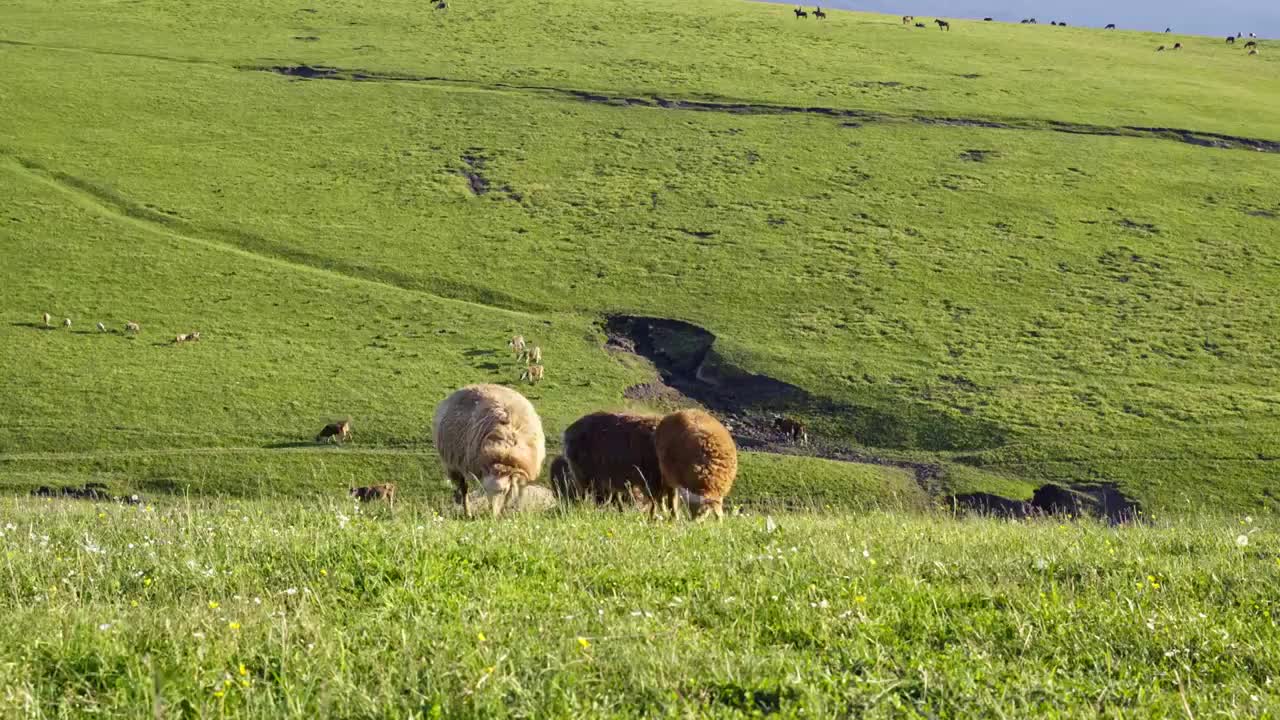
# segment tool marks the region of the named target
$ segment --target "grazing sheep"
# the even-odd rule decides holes
[[[534,365],[541,364],[542,360],[542,353],[540,346],[534,345],[527,349],[525,356],[525,358],[528,364],[532,364]]]
[[[1112,24],[1108,24],[1104,29],[1111,30],[1116,30],[1116,26],[1113,22]]]
[[[104,323],[98,322],[96,325],[98,331],[104,333],[108,331]]]
[[[563,455],[557,455],[550,464],[549,473],[554,494],[562,501],[575,502],[582,500],[582,496],[567,460]]]
[[[376,500],[384,500],[392,507],[394,507],[395,496],[396,492],[396,485],[391,483],[360,487],[351,487],[348,493],[362,503],[367,503]]]
[[[515,354],[518,358],[523,353],[526,347],[526,341],[522,335],[515,335],[509,341],[508,346]]]
[[[661,473],[655,445],[655,434],[662,417],[627,413],[596,412],[577,419],[563,433],[564,458],[570,473],[570,495],[593,497],[598,504],[616,503],[620,510],[628,500],[644,506],[649,504],[661,485]]]
[[[819,6],[814,11],[814,15],[816,19],[826,19],[827,15]]]
[[[72,320],[69,318],[65,318],[63,322],[63,327],[69,329],[72,327]]]
[[[545,374],[545,369],[543,365],[534,364],[532,365],[527,365],[521,375],[519,379],[535,384],[543,379]]]
[[[790,417],[779,416],[774,419],[773,425],[774,429],[780,431],[790,439],[801,444],[807,444],[808,440],[807,432],[803,423]]]
[[[343,442],[349,439],[351,435],[351,427],[350,420],[344,420],[339,422],[327,424],[315,438],[315,442],[328,441],[335,441],[339,443]]]
[[[129,321],[125,323],[125,333],[136,334],[140,332],[140,326],[137,322]]]
[[[517,391],[499,385],[479,384],[457,390],[438,405],[433,420],[433,433],[435,445],[454,490],[454,501],[462,506],[467,516],[471,514],[467,494],[467,477],[478,479],[490,500],[493,517],[498,517],[507,503],[520,495],[524,487],[536,481],[545,457],[545,438],[540,418],[530,402]]]
[[[941,19],[936,19],[935,22],[938,26],[940,30],[950,31],[950,26],[949,22]]]
[[[1226,43],[1229,44],[1235,44],[1236,38],[1237,37],[1233,36],[1230,35],[1226,37]]]
[[[200,338],[200,332],[192,332],[190,333],[177,335],[175,338],[175,344],[179,344],[191,341],[198,341]]]
[[[674,516],[680,496],[689,504],[692,517],[700,521],[709,513],[723,519],[723,500],[729,494],[737,474],[737,449],[728,429],[708,413],[698,410],[684,410],[666,416],[659,424],[655,434],[655,445],[661,470],[662,486],[659,492],[657,505],[670,506]]]
[[[42,314],[43,325],[46,327],[50,327],[51,317],[49,313],[46,312]]]
[[[914,16],[907,15],[902,17],[902,25],[906,25],[914,22],[915,18]]]

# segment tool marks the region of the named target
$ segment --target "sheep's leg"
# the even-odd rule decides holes
[[[469,504],[467,482],[466,478],[461,472],[451,471],[448,474],[454,488],[453,500],[456,505],[461,505],[465,516],[471,518],[471,512]]]
[[[511,492],[510,488],[508,488],[490,496],[490,500],[492,512],[492,517],[495,519],[499,518],[504,507]]]

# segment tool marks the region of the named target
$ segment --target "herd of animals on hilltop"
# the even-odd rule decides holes
[[[1244,44],[1244,48],[1249,51],[1248,55],[1258,55],[1258,45],[1256,41],[1257,35],[1251,32],[1249,36],[1250,40]],[[925,23],[916,21],[916,17],[912,15],[903,15],[901,20],[904,25],[913,24],[917,28],[927,28]],[[951,31],[951,21],[936,18],[933,22],[943,31]],[[793,10],[796,19],[805,19],[810,16],[810,12],[799,6]],[[1226,36],[1226,44],[1235,45],[1236,41],[1245,37],[1243,33]],[[811,12],[816,19],[822,20],[827,18],[827,14],[818,6]],[[1157,47],[1156,52],[1162,52],[1167,49],[1178,50],[1182,49],[1182,44],[1178,42],[1173,44],[1171,48],[1161,45]],[[1020,24],[1037,25],[1038,21],[1035,17],[1020,19]],[[1064,21],[1051,21],[1050,26],[1067,27],[1068,23]],[[1105,30],[1116,30],[1117,26],[1113,23],[1105,26]],[[983,22],[993,22],[995,18],[989,17],[984,17]],[[1172,28],[1166,28],[1165,33],[1172,33]]]

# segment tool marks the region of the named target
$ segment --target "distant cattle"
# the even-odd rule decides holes
[[[950,25],[948,21],[938,19],[934,21],[938,26],[940,30],[950,31]]]
[[[1230,35],[1226,37],[1226,43],[1229,44],[1234,44],[1236,40],[1235,36]]]
[[[1104,29],[1111,30],[1115,30],[1117,26],[1114,23],[1106,25]]]

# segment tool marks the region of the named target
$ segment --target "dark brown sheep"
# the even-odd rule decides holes
[[[671,507],[674,516],[680,496],[686,500],[694,519],[701,520],[709,513],[723,519],[723,501],[731,490],[737,474],[737,448],[728,430],[710,414],[699,410],[685,410],[667,415],[659,424],[654,438],[661,472],[662,486],[658,496],[658,504]]]
[[[388,483],[363,487],[354,487],[350,489],[349,494],[363,503],[367,503],[376,500],[385,500],[390,506],[394,507],[394,503],[396,491],[396,485]]]
[[[625,413],[597,412],[582,417],[569,426],[563,434],[564,455],[571,477],[570,487],[578,497],[593,497],[597,503],[616,503],[620,508],[630,501],[647,506],[659,489],[661,472],[655,446],[655,434],[662,417]]]

